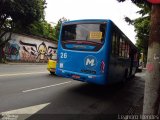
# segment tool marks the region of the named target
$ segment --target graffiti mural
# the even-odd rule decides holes
[[[20,60],[20,56],[19,53],[20,47],[16,42],[16,40],[11,40],[11,41],[7,43],[5,49],[4,50],[6,58],[6,59],[11,60]]]
[[[57,44],[55,43],[50,42],[46,40],[41,39],[34,37],[30,37],[22,35],[16,34],[15,33],[12,37],[12,40],[11,40],[6,44],[4,49],[5,53],[6,59],[10,61],[14,61],[31,62],[47,62],[49,58],[53,57],[52,56],[57,54]]]
[[[21,44],[23,49],[22,52],[22,59],[25,60],[40,62],[46,62],[53,54],[57,54],[56,53],[57,48],[55,47],[49,46],[47,47],[45,43],[46,42],[42,42],[39,46],[37,44],[33,44],[24,42],[21,40],[20,39],[20,44]]]

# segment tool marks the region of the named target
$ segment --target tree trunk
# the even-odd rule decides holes
[[[156,115],[160,114],[159,112],[160,108],[159,109],[160,105],[160,4],[154,4],[153,6],[152,4],[151,21],[151,27],[149,36],[148,54],[147,62],[147,66],[145,86],[144,99],[143,111],[143,115]]]

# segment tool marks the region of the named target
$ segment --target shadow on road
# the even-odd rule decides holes
[[[26,120],[105,120],[114,120],[118,119],[118,115],[124,115],[139,99],[143,97],[144,87],[144,81],[142,77],[136,76],[123,85],[121,84],[117,84],[105,86],[99,86],[91,84],[83,83],[73,85],[69,87],[67,87],[65,91],[60,91],[56,97],[57,98],[53,97],[52,103],[34,115],[33,115]]]

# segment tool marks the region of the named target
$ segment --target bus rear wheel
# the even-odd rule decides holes
[[[55,74],[55,72],[51,72],[50,70],[50,74],[53,75]]]

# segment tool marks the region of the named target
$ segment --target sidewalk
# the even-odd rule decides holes
[[[129,115],[142,115],[143,109],[143,103],[144,97],[142,97],[139,99],[140,100],[135,103],[137,104],[133,104],[133,106],[128,110],[126,114]]]
[[[143,113],[143,108],[144,94],[139,98],[139,100],[134,103],[126,113],[126,119],[123,120],[128,120],[127,117],[128,116],[132,117],[133,118],[129,120],[135,120],[137,116],[138,118],[138,120],[141,120],[141,117]],[[142,72],[140,72],[144,75],[143,76],[141,76],[141,80],[142,78],[145,82],[145,77],[144,79],[146,68],[143,68]]]

